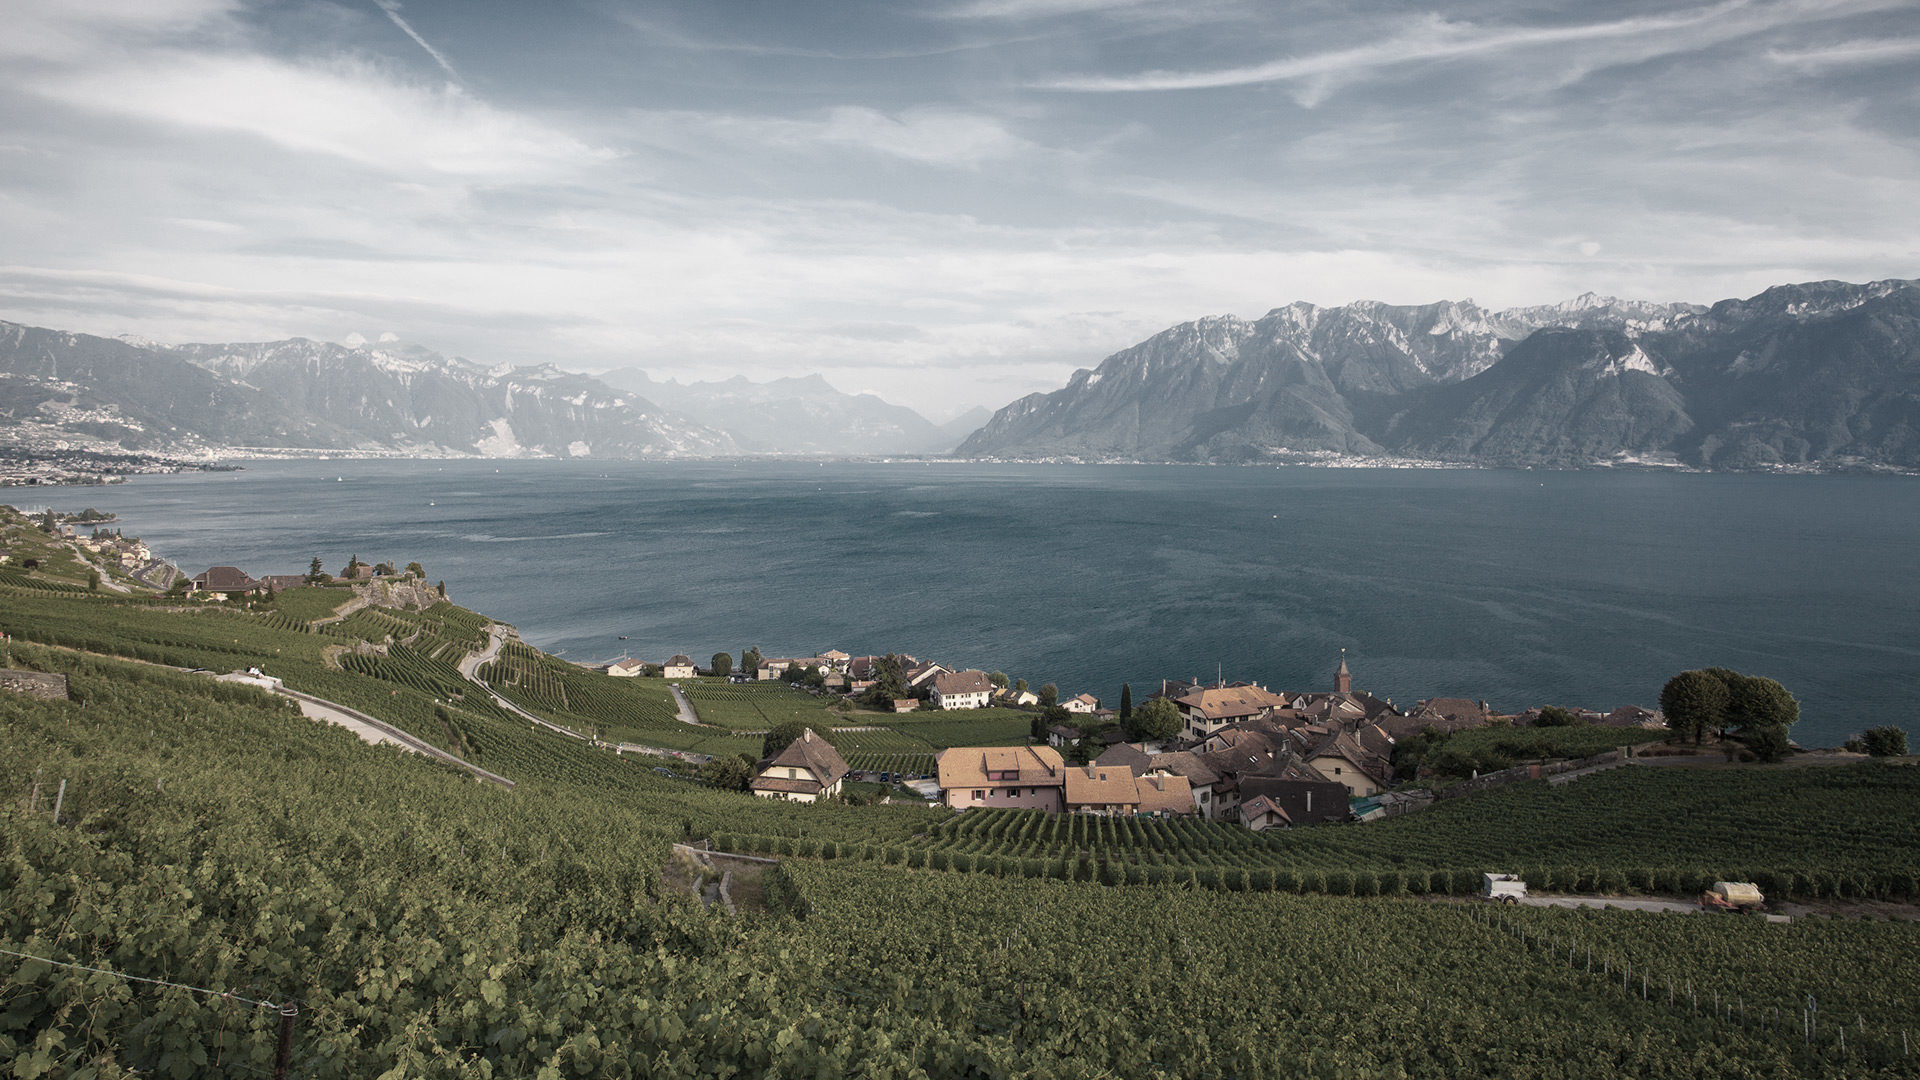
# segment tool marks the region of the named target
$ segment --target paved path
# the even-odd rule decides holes
[[[489,644],[482,652],[470,654],[458,664],[459,671],[466,679],[485,690],[496,704],[510,712],[534,724],[559,734],[583,741],[591,741],[588,736],[540,717],[522,708],[501,695],[477,675],[477,670],[480,665],[497,657],[505,641],[504,629],[498,624],[489,623]]]
[[[296,700],[304,716],[346,727],[371,745],[392,744],[467,771],[480,780],[510,789],[515,786],[512,781],[477,766],[357,710],[282,687],[277,693]]]
[[[699,726],[701,723],[690,702],[681,689],[678,683],[671,683],[669,688],[678,708],[678,719],[686,724]]]
[[[1698,905],[1666,900],[1637,898],[1566,896],[1530,896],[1519,899],[1521,904],[1540,907],[1585,908],[1604,908],[1611,907],[1629,910],[1698,914]]]

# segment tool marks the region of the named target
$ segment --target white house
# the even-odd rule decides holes
[[[680,679],[693,678],[695,674],[694,662],[684,654],[676,654],[663,665],[662,673],[665,678],[672,679]]]
[[[937,709],[975,709],[987,707],[993,688],[989,676],[983,671],[969,669],[961,672],[940,674],[934,678],[931,700]]]
[[[1060,706],[1070,713],[1089,715],[1099,709],[1099,700],[1088,694],[1083,693],[1073,698],[1059,702]]]
[[[618,677],[636,677],[642,675],[646,665],[645,661],[638,659],[623,659],[609,664],[607,670],[608,675]]]
[[[809,803],[839,794],[848,767],[836,749],[809,729],[779,753],[760,762],[748,787],[759,797]]]

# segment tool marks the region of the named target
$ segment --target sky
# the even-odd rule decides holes
[[[1920,277],[1920,2],[1880,0],[1399,4],[1360,0],[923,0],[919,2],[367,0],[0,0],[0,320],[173,342],[397,337],[490,364],[550,362],[580,372],[632,366],[679,380],[821,374],[845,392],[870,391],[939,419],[1043,389],[1168,326],[1213,313],[1254,317],[1291,302],[1474,300],[1494,308],[1598,294],[1707,303],[1789,281]]]

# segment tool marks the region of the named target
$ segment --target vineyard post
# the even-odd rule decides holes
[[[53,817],[55,824],[59,823],[61,811],[64,800],[64,794],[67,784],[67,779],[63,778],[60,783],[56,798],[56,803],[53,812]]]
[[[298,1014],[297,1005],[292,1002],[288,1002],[279,1009],[281,1017],[273,1076],[275,1080],[287,1080],[295,1021]]]
[[[28,810],[29,815],[37,813],[37,807],[42,769],[36,768],[30,794]]]

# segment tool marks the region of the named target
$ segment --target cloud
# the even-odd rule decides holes
[[[1010,131],[1000,119],[979,113],[948,107],[910,108],[893,112],[847,104],[810,116],[789,118],[686,111],[644,111],[624,117],[621,127],[626,134],[679,153],[712,153],[718,142],[763,158],[768,150],[776,149],[808,154],[842,154],[848,148],[932,166],[972,168],[991,162],[1045,153],[1044,149]]]
[[[5,5],[5,32],[0,34],[0,56],[49,61],[85,61],[120,42],[217,26],[239,10],[239,0],[62,0],[56,3],[27,2]]]
[[[1580,72],[1698,49],[1781,26],[1895,2],[1842,3],[1825,0],[1789,0],[1768,4],[1745,0],[1723,0],[1712,5],[1664,15],[1641,15],[1607,21],[1545,26],[1490,26],[1431,14],[1419,18],[1389,37],[1353,47],[1283,58],[1247,66],[1201,71],[1152,71],[1136,75],[1068,77],[1038,84],[1036,88],[1077,92],[1130,92],[1209,89],[1285,82],[1302,83],[1301,103],[1314,106],[1337,86],[1377,72],[1406,66],[1559,46],[1634,42],[1636,46],[1577,65]]]
[[[494,108],[452,85],[434,89],[398,82],[367,63],[343,57],[324,63],[294,63],[263,56],[157,50],[114,64],[76,69],[33,81],[26,90],[89,112],[131,117],[177,127],[244,133],[299,152],[333,156],[380,170],[501,178],[551,176],[612,155],[521,115]]]
[[[398,0],[374,0],[375,4],[381,9],[392,22],[431,56],[434,60],[450,77],[458,81],[461,77],[452,64],[441,52],[425,40],[400,14],[401,5]]]
[[[1851,41],[1823,47],[1800,49],[1772,49],[1766,55],[1770,61],[1808,71],[1816,71],[1835,66],[1869,65],[1909,59],[1920,55],[1920,38]]]

